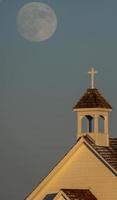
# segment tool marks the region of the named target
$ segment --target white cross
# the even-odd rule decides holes
[[[97,73],[97,71],[92,67],[88,72],[88,73],[91,77],[91,88],[94,89],[95,87],[95,76]]]

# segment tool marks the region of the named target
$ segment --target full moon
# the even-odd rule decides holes
[[[49,39],[54,33],[57,27],[57,19],[56,15],[54,11],[51,7],[46,4],[38,2],[32,2],[34,3],[29,3],[23,6],[19,11],[17,17],[17,29],[21,36],[30,41],[37,42],[43,41]]]

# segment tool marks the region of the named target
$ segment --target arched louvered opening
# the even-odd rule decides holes
[[[82,134],[83,132],[86,133],[90,133],[94,132],[94,118],[92,117],[93,116],[87,115],[83,117],[82,120]]]
[[[105,120],[104,116],[100,115],[98,119],[98,129],[99,133],[104,133],[105,125]]]

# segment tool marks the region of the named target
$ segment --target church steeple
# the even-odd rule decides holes
[[[109,146],[109,113],[112,109],[112,107],[111,106],[101,94],[98,89],[95,88],[95,83],[94,76],[97,72],[93,69],[95,68],[91,68],[91,70],[87,73],[91,75],[91,88],[87,89],[87,90],[74,107],[74,110],[77,114],[77,138],[78,138],[85,135],[89,135],[94,141],[96,145],[103,146]]]

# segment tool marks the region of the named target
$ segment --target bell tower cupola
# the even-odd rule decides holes
[[[85,135],[89,135],[94,141],[96,145],[103,146],[109,146],[109,112],[112,111],[112,107],[111,106],[101,94],[98,89],[95,88],[95,76],[97,73],[97,71],[93,68],[91,68],[88,72],[88,73],[91,77],[91,84],[90,88],[88,88],[84,94],[77,103],[74,107],[74,111],[76,112],[77,116],[77,139]]]

